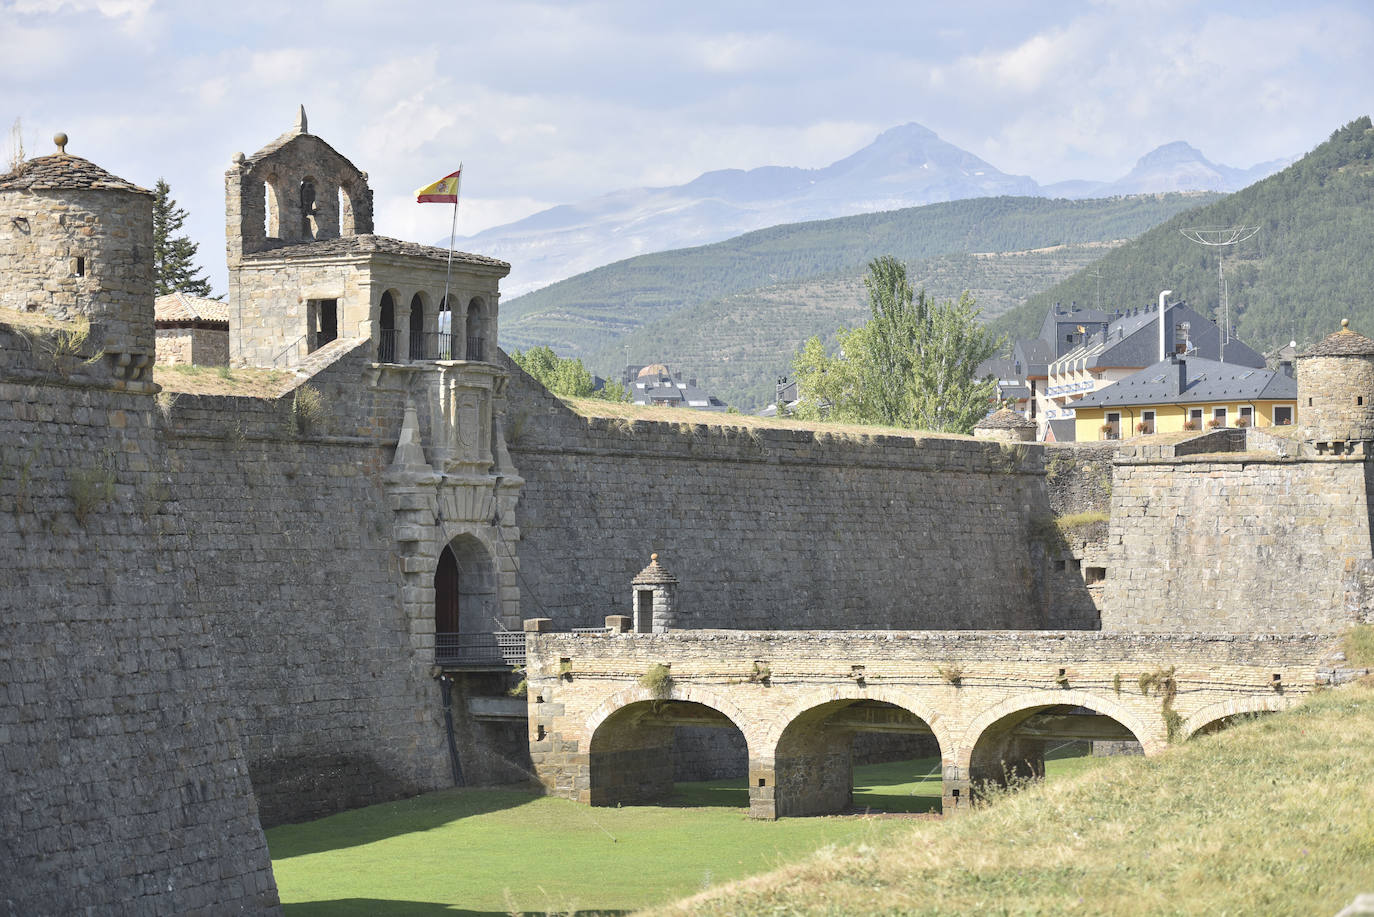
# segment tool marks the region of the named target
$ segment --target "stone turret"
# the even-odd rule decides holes
[[[1349,329],[1349,322],[1342,320],[1342,329],[1324,338],[1309,350],[1297,356],[1298,410],[1305,441],[1318,445],[1318,450],[1353,451],[1353,444],[1374,441],[1374,341]]]
[[[1020,414],[1007,408],[1002,408],[980,421],[974,428],[973,435],[978,438],[987,438],[1003,441],[1021,442],[1034,440],[1037,428],[1035,422],[1029,420]]]
[[[672,629],[677,623],[677,608],[676,595],[678,579],[658,563],[658,553],[653,553],[649,564],[632,580],[634,631],[640,633],[664,633]]]
[[[154,346],[153,194],[65,150],[67,135],[56,134],[57,153],[33,158],[0,178],[0,306],[18,311],[40,313],[62,320],[85,319],[91,322],[91,347],[115,356],[115,366],[132,379],[152,357]]]

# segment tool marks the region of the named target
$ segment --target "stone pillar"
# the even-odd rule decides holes
[[[638,633],[666,633],[677,625],[676,592],[679,580],[658,564],[658,553],[653,553],[649,564],[632,581],[632,616],[634,623],[634,631]]]
[[[781,743],[772,768],[776,784],[773,790],[774,817],[806,816],[839,813],[852,803],[853,774],[852,761],[852,732],[811,727],[804,735],[789,736]],[[751,816],[754,811],[755,799],[751,788]],[[757,799],[761,805],[765,800],[761,794]]]

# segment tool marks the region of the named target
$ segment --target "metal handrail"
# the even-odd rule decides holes
[[[307,338],[307,334],[303,334],[289,344],[281,351],[272,358],[272,366],[275,367],[279,365],[279,361],[290,352],[294,350],[298,350]]]
[[[525,636],[523,632],[498,632],[494,633],[435,633],[435,663],[441,665],[464,666],[512,666],[523,665],[525,661]]]

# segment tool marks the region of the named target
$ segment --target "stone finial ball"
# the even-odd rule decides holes
[[[242,165],[246,159],[244,152],[239,151],[234,153],[231,158],[232,162],[237,165]]]
[[[59,132],[54,135],[53,140],[60,153],[65,153],[65,147],[68,142],[68,135],[64,132]]]
[[[1342,330],[1348,330],[1350,322],[1348,318],[1343,318],[1341,321]]]
[[[651,553],[651,563],[656,563],[658,559],[658,553]]]

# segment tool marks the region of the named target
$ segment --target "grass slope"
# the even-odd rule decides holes
[[[747,791],[744,779],[681,784],[672,805],[593,809],[569,801],[509,790],[452,790],[352,811],[306,824],[276,827],[267,832],[276,877],[287,917],[318,915],[409,915],[597,912],[616,913],[666,902],[715,884],[771,869],[830,845],[844,843],[881,844],[906,834],[910,823],[902,819],[838,817],[752,821],[746,817]],[[939,760],[918,759],[856,768],[856,806],[891,812],[927,812],[939,807]],[[1100,764],[1100,759],[1068,757],[1047,764],[1052,779]]]
[[[866,322],[871,316],[860,268],[851,272],[772,285],[689,306],[606,343],[585,360],[591,370],[609,378],[616,378],[625,363],[626,346],[635,360],[652,358],[693,375],[706,390],[745,412],[754,411],[773,401],[777,376],[790,375],[792,355],[813,335],[832,342],[838,330]],[[937,300],[956,299],[963,290],[971,291],[985,318],[993,318],[1020,304],[1026,296],[1082,269],[1119,242],[1095,242],[1026,251],[944,255],[912,262],[908,268],[914,285],[931,293]]]
[[[1234,915],[1306,915],[1335,913],[1359,893],[1374,890],[1374,687],[1365,685],[1322,693],[1297,709],[1195,740],[1153,759],[1113,759],[1073,780],[1036,787],[964,817],[921,826],[898,837],[845,850],[826,850],[802,863],[689,899],[656,914],[785,915],[900,914],[904,915],[1197,914]]]
[[[735,294],[781,283],[859,272],[868,260],[891,253],[908,262],[950,253],[1020,251],[1067,243],[1081,243],[1133,237],[1177,213],[1216,198],[1212,195],[1170,195],[1079,201],[1005,197],[964,200],[893,211],[773,227],[711,245],[644,255],[599,268],[502,303],[501,345],[508,350],[546,344],[563,356],[585,357],[597,347],[678,310]]]
[[[1369,257],[1370,239],[1374,237],[1374,129],[1367,115],[1336,131],[1330,139],[1281,172],[1193,212],[1174,217],[1102,258],[1091,271],[1080,273],[1044,291],[993,324],[997,329],[1022,338],[1035,334],[1053,302],[1093,303],[1099,295],[1105,308],[1154,304],[1159,290],[1170,289],[1207,315],[1218,307],[1218,253],[1187,240],[1179,230],[1190,227],[1257,226],[1259,232],[1233,249],[1226,262],[1232,327],[1249,344],[1266,350],[1293,339],[1309,343],[1337,329],[1343,316],[1367,334],[1374,330],[1374,260]]]

